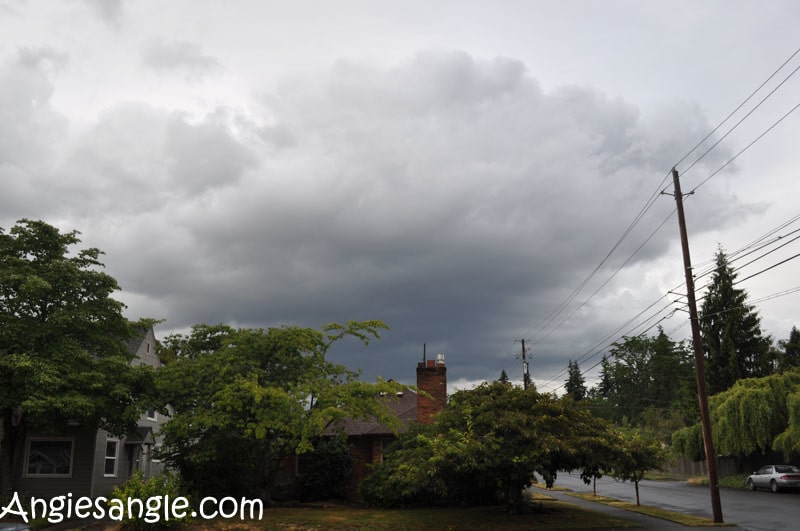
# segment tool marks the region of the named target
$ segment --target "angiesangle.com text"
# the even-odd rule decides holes
[[[132,498],[124,500],[101,497],[73,497],[72,493],[47,499],[32,497],[23,502],[18,492],[14,492],[9,502],[0,509],[0,519],[16,516],[27,523],[33,520],[42,519],[51,524],[57,524],[65,520],[80,519],[111,520],[115,521],[138,520],[151,524],[197,517],[206,520],[218,518],[245,520],[262,520],[264,507],[262,500],[256,499],[225,497],[219,499],[211,497],[203,498],[196,509],[192,508],[188,499],[184,497],[154,496],[142,499]]]

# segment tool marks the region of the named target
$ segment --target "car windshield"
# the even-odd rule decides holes
[[[775,468],[777,473],[800,473],[800,468],[793,466],[776,466]]]

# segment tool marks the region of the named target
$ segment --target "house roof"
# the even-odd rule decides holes
[[[134,327],[132,337],[131,337],[123,341],[126,345],[128,350],[132,355],[136,355],[138,351],[145,339],[149,330],[145,327],[139,326]]]
[[[333,435],[340,432],[350,436],[368,436],[393,435],[395,434],[386,426],[377,421],[373,416],[365,419],[346,419],[329,425],[325,431],[325,435]],[[417,420],[417,394],[408,388],[404,388],[401,395],[399,392],[396,396],[385,396],[389,407],[395,414],[404,426]]]

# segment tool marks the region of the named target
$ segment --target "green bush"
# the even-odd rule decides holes
[[[156,521],[146,522],[148,508],[146,503],[149,498],[161,497],[163,503],[164,497],[169,495],[170,501],[182,496],[180,477],[168,471],[145,480],[138,470],[122,487],[115,487],[112,492],[108,507],[111,507],[111,500],[120,500],[126,508],[130,498],[140,500],[146,505],[140,518],[134,515],[129,515],[125,511],[122,522],[125,529],[139,530],[164,529],[176,526],[189,520],[188,513],[192,512],[190,507],[186,509],[187,517],[180,519],[171,519],[165,522],[161,517]],[[163,515],[163,507],[157,512]],[[149,520],[154,520],[152,514]]]
[[[342,436],[333,438],[324,438],[316,442],[313,452],[302,456],[304,467],[298,481],[298,493],[300,498],[305,501],[314,501],[344,497],[347,484],[352,474],[352,458],[348,444]]]

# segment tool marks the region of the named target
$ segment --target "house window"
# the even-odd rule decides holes
[[[146,416],[147,420],[150,420],[157,421],[157,413],[155,407],[152,407],[148,408]]]
[[[119,444],[119,440],[113,439],[107,439],[106,444],[104,463],[104,477],[117,477],[117,468]]]
[[[161,445],[155,445],[150,453],[151,457],[151,462],[156,463],[161,463],[162,459],[161,460],[161,455],[160,453],[162,449]]]
[[[47,439],[33,438],[28,440],[25,476],[70,477],[72,472],[73,450],[74,442],[72,438],[57,438]]]

